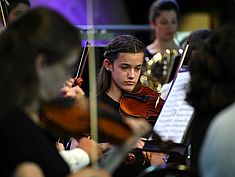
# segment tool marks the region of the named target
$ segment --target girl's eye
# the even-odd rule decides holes
[[[123,69],[127,69],[129,67],[120,67]]]
[[[177,24],[177,21],[175,20],[171,22],[173,23],[171,24]]]
[[[159,22],[164,25],[164,24],[168,24],[166,23],[168,22],[164,21]]]
[[[126,69],[130,67],[126,65],[121,65],[121,67],[120,65],[121,69]]]

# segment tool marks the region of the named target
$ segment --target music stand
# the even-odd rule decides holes
[[[176,152],[182,155],[186,153],[185,152],[189,142],[189,136],[189,130],[192,119],[194,114],[194,110],[185,100],[186,93],[190,77],[187,67],[182,67],[178,73],[176,78],[166,99],[164,105],[160,114],[153,128],[153,130],[156,134],[160,136],[163,141],[171,140],[173,141],[173,145],[171,149],[160,147],[158,143],[154,143],[154,139],[150,136],[150,141],[146,141],[145,145],[143,148],[144,151],[161,152],[166,152],[164,153],[172,152]]]

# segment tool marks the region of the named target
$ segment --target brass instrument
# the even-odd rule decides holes
[[[142,74],[140,77],[140,82],[144,85],[153,89],[153,90],[160,91],[163,84],[168,83],[170,78],[171,73],[173,66],[174,66],[176,57],[181,55],[182,51],[182,49],[177,50],[175,49],[166,49],[164,53],[159,52],[157,53],[150,59],[147,56],[145,59],[145,63],[142,69]]]

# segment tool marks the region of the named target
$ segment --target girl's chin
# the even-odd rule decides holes
[[[134,86],[124,86],[122,89],[128,92],[131,92],[134,88]]]

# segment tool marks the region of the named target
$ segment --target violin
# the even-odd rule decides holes
[[[69,99],[57,100],[43,104],[41,108],[41,119],[44,124],[49,128],[55,131],[62,136],[64,135],[73,137],[78,138],[86,134],[90,134],[90,115],[89,104],[88,99],[84,98],[79,99],[78,101]],[[98,121],[99,139],[107,141],[114,144],[118,144],[131,136],[133,132],[127,124],[120,120],[119,113],[117,113],[106,105],[100,105],[98,108]]]
[[[120,112],[124,117],[128,116],[140,118],[145,118],[151,125],[153,127],[155,123],[157,118],[159,115],[162,108],[164,104],[164,100],[160,97],[160,93],[157,92],[146,86],[140,85],[142,84],[137,84],[133,91],[131,92],[123,92],[122,96],[120,100]],[[126,165],[135,163],[135,156],[133,153],[129,153],[126,158],[124,162]]]
[[[124,92],[120,100],[120,112],[125,115],[135,117],[139,117],[146,118],[152,126],[155,122],[160,113],[165,101],[160,97],[160,93],[157,92],[146,86],[140,85],[142,84],[137,84],[137,85],[132,92]],[[189,47],[189,43],[187,40],[187,43],[178,64],[170,89],[168,93],[170,92],[179,71],[182,65],[188,51]]]
[[[159,115],[162,108],[164,104],[164,100],[160,97],[160,93],[157,92],[146,86],[144,86],[140,84],[138,84],[132,92],[123,92],[122,96],[120,100],[120,112],[125,115],[139,118],[143,118],[147,119],[150,124],[152,125],[155,123],[156,119]]]

